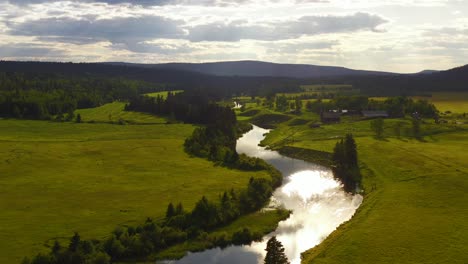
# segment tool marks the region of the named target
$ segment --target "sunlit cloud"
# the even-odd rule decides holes
[[[354,68],[404,72],[415,72],[427,68],[444,69],[465,64],[468,60],[465,44],[468,40],[468,2],[455,0],[391,0],[375,1],[353,0],[178,0],[148,0],[138,1],[116,0],[89,0],[67,1],[35,0],[0,1],[0,57],[11,59],[31,59],[73,61],[120,61],[154,63],[176,61],[204,62],[209,61],[250,59],[289,63],[303,63],[323,65],[336,65]]]

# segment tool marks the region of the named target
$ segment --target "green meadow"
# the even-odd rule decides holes
[[[127,111],[123,111],[126,103],[122,102],[112,102],[96,108],[80,109],[75,112],[75,115],[80,114],[83,122],[104,122],[111,123],[124,122],[142,124],[151,124],[166,123],[166,120],[163,118],[148,114],[137,112]]]
[[[152,97],[162,96],[164,99],[167,98],[168,92],[169,94],[169,91],[159,91],[161,92],[156,92],[144,94],[147,96]],[[176,90],[174,91],[170,91],[170,92],[174,93],[179,93],[183,91],[181,90]]]
[[[183,124],[168,124],[122,125],[106,123],[64,123],[43,121],[0,120],[0,238],[0,263],[18,263],[25,256],[31,256],[44,251],[57,239],[66,244],[76,230],[84,238],[106,238],[117,225],[138,224],[144,222],[147,217],[162,219],[169,202],[181,202],[189,211],[203,195],[215,200],[223,191],[233,188],[245,188],[250,177],[270,177],[266,172],[243,172],[220,167],[205,159],[191,157],[183,151],[183,141],[193,132],[194,126]],[[119,104],[104,105],[101,109],[80,110],[84,119],[105,120],[107,113],[98,113],[103,109],[111,109]],[[136,121],[141,121],[142,116],[130,113]]]
[[[459,114],[468,113],[468,92],[435,92],[427,96],[414,96],[411,98],[415,99],[426,100],[432,103],[436,106],[439,111],[444,112],[448,111]],[[370,99],[381,101],[387,99],[387,97],[374,97]]]
[[[423,99],[427,100],[435,105],[439,110],[443,112],[448,111],[458,113],[468,113],[468,92],[454,92],[450,93],[446,92],[440,92],[438,93],[434,93],[429,97],[416,97],[419,99]]]
[[[274,120],[268,120],[267,124],[272,124],[275,128],[261,143],[275,149],[280,149],[285,146],[332,152],[335,143],[347,133],[353,133],[357,142],[361,171],[363,175],[364,201],[352,219],[341,226],[318,246],[303,253],[303,263],[325,264],[334,263],[468,263],[468,196],[466,192],[468,188],[468,119],[456,116],[463,124],[450,121],[445,124],[435,124],[433,120],[424,120],[422,127],[423,140],[417,140],[411,137],[411,118],[385,119],[384,139],[376,139],[370,127],[370,121],[357,118],[346,117],[338,124],[323,125],[316,127],[309,126],[318,121],[318,116],[310,113],[304,113],[298,116],[273,112],[262,107],[257,107],[244,110],[244,119],[255,121],[278,117]],[[463,104],[460,100],[445,101],[448,109],[463,111]],[[398,122],[402,126],[399,138],[394,131],[394,127]],[[254,110],[255,114],[249,116],[245,114]],[[312,161],[315,157],[302,157]]]

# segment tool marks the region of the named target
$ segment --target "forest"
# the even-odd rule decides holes
[[[45,120],[72,114],[76,109],[91,108],[115,101],[125,101],[135,97],[142,92],[146,92],[157,91],[161,89],[160,85],[137,81],[116,78],[78,77],[72,78],[60,75],[27,74],[23,73],[10,73],[0,72],[0,116],[6,117]]]
[[[300,91],[300,85],[315,84],[321,85],[325,83],[344,84],[352,85],[353,89],[359,90],[363,94],[370,96],[397,96],[426,95],[436,91],[463,91],[468,80],[468,65],[444,71],[427,74],[399,74],[319,77],[309,79],[267,76],[257,77],[235,76],[219,76],[203,74],[184,70],[177,70],[169,68],[159,68],[143,67],[138,65],[95,63],[68,63],[0,61],[0,72],[9,73],[24,73],[34,77],[40,75],[59,75],[68,78],[85,78],[138,80],[144,82],[161,86],[165,90],[197,90],[202,89],[223,98],[228,98],[233,95],[237,96],[243,94],[255,96],[265,96],[272,93]]]

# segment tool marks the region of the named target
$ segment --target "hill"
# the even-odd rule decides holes
[[[396,74],[381,72],[353,70],[341,67],[337,67],[291,64],[278,64],[254,61],[226,62],[194,64],[184,63],[153,64],[109,63],[69,63],[0,61],[0,72],[18,72],[27,73],[27,77],[33,78],[39,75],[62,75],[66,77],[81,77],[96,76],[104,78],[113,78],[144,81],[150,83],[159,85],[166,90],[198,90],[202,89],[204,93],[216,94],[217,98],[225,98],[236,94],[259,95],[266,95],[273,92],[287,92],[300,91],[300,86],[307,84],[347,84],[367,95],[383,96],[392,95],[417,95],[435,92],[460,91],[468,91],[468,65],[444,71],[432,72],[424,71],[418,74]]]
[[[163,69],[168,69],[188,71],[220,76],[238,76],[263,77],[267,76],[274,77],[303,78],[319,78],[337,76],[352,76],[375,75],[393,75],[393,73],[373,71],[356,70],[343,67],[310,65],[306,64],[284,64],[256,61],[227,61],[223,62],[199,63],[174,63],[145,65],[143,64],[135,64],[140,67]],[[122,65],[132,65],[130,64],[119,64]]]
[[[340,81],[350,83],[356,88],[367,94],[382,95],[410,95],[434,92],[461,91],[468,91],[468,65],[463,66],[443,71],[421,74],[411,74],[387,76],[365,76],[359,77],[341,78]],[[335,83],[339,81],[335,79]]]

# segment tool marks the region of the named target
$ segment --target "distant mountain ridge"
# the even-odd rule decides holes
[[[440,72],[436,70],[423,70],[417,73],[415,73],[416,75],[419,74],[430,74]]]
[[[458,67],[442,71],[426,71],[410,74],[402,74],[366,71],[358,71],[340,67],[304,65],[278,64],[258,62],[235,62],[192,64],[181,63],[159,64],[138,64],[115,62],[91,63],[68,63],[25,61],[0,61],[0,73],[26,73],[26,78],[41,75],[61,75],[71,77],[78,77],[95,76],[101,78],[122,78],[132,80],[138,80],[161,85],[171,90],[202,89],[219,90],[226,96],[242,93],[250,93],[265,94],[272,91],[297,91],[303,84],[349,84],[367,95],[401,95],[424,94],[436,91],[468,91],[468,65]],[[298,78],[305,75],[318,77]],[[299,67],[296,74],[292,71]]]
[[[283,64],[267,62],[245,60],[247,61],[228,61],[220,62],[198,63],[175,63],[153,64],[142,64],[120,63],[117,62],[109,64],[119,65],[134,66],[149,68],[168,69],[196,72],[210,75],[223,76],[267,77],[281,77],[307,79],[308,78],[325,78],[341,76],[353,76],[376,75],[398,75],[395,73],[376,71],[358,70],[335,66],[323,66],[303,64]]]

